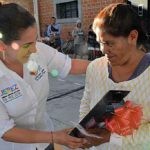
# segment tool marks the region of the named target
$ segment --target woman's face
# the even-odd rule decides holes
[[[120,66],[125,64],[130,60],[132,55],[133,55],[133,48],[134,50],[132,40],[130,40],[130,35],[127,37],[119,36],[121,37],[115,37],[111,35],[104,32],[100,32],[97,34],[98,38],[98,39],[100,43],[100,48],[103,53],[106,54],[109,61],[112,66]]]
[[[80,28],[81,28],[82,24],[81,26],[81,23],[77,23],[77,27]]]
[[[10,46],[8,46],[8,48],[7,52],[6,52],[10,59],[16,61],[14,60],[18,61],[23,64],[27,62],[31,53],[35,53],[36,51],[36,47],[35,47],[37,36],[37,30],[35,26],[32,26],[30,27],[25,30],[21,32],[20,39],[12,42]]]

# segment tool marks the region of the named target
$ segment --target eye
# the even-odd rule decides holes
[[[29,48],[30,44],[25,44],[21,47],[24,48],[26,48],[24,49]]]
[[[106,42],[105,44],[110,47],[111,47],[115,44],[112,42]]]

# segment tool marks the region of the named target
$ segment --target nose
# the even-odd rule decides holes
[[[105,43],[100,43],[100,50],[101,50],[103,54],[108,54],[110,51],[110,47]]]

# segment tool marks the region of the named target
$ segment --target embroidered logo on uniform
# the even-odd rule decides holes
[[[38,66],[37,74],[36,75],[35,80],[37,80],[37,81],[41,79],[46,72],[45,69],[40,66]]]
[[[22,96],[21,92],[17,85],[18,84],[14,84],[4,89],[0,90],[0,94],[4,103],[6,103],[13,100],[18,98],[18,97]]]

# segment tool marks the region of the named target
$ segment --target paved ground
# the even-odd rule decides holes
[[[68,77],[63,80],[62,79],[50,78],[50,92],[49,99],[47,102],[47,109],[49,116],[52,120],[54,124],[54,126],[56,130],[68,127],[72,127],[72,123],[69,121],[78,122],[79,111],[80,101],[83,94],[83,89],[85,81],[85,75],[80,75],[76,76],[70,75]]]

